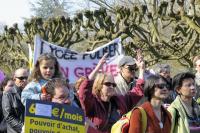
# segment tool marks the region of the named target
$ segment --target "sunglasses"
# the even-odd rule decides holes
[[[22,77],[24,76],[20,77],[16,77],[17,79],[22,80],[27,80],[29,78],[26,76]]]
[[[112,86],[115,87],[116,87],[116,83],[106,82],[103,83],[103,84],[108,87]]]
[[[155,88],[156,87],[160,89],[164,89],[165,88],[170,89],[170,85],[166,84],[155,84]]]
[[[128,66],[125,68],[132,72],[137,70],[136,66]]]

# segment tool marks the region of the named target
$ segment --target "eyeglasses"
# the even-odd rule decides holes
[[[18,78],[20,80],[27,80],[29,78],[27,76],[23,76],[21,77],[15,77]]]
[[[165,88],[170,89],[170,85],[166,84],[155,84],[155,88],[156,87],[160,89],[164,89]]]
[[[116,87],[116,83],[106,82],[102,83],[106,86],[110,87],[112,85],[114,87]]]

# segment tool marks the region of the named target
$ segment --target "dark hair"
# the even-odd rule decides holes
[[[165,78],[164,76],[160,75],[162,78],[168,85],[170,87],[169,90],[173,90],[172,85],[172,78]]]
[[[5,91],[3,89],[7,84],[10,80],[14,80],[10,77],[6,76],[2,82],[1,81],[0,88],[1,90],[0,91]]]
[[[147,96],[148,101],[150,101],[155,91],[155,84],[160,80],[162,80],[166,82],[166,81],[162,76],[158,75],[151,75],[145,80],[144,87],[144,94],[146,98]]]
[[[41,54],[37,60],[37,61],[32,72],[31,73],[30,78],[29,76],[29,81],[33,81],[31,80],[37,81],[42,78],[42,77],[39,66],[40,66],[40,63],[44,60],[54,60],[55,62],[55,72],[52,78],[58,77],[62,77],[62,73],[61,75],[59,64],[56,57],[54,56],[52,55],[54,54],[48,53],[43,53],[45,54]]]
[[[177,91],[177,89],[181,87],[183,82],[183,80],[188,79],[190,78],[195,79],[195,75],[189,72],[184,72],[180,73],[174,76],[172,80],[172,85],[173,89]]]

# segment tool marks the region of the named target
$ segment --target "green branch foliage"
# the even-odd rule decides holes
[[[81,46],[85,47],[85,50],[91,50],[98,46],[106,43],[118,37],[122,37],[122,43],[124,46],[127,54],[135,56],[135,49],[141,48],[144,52],[144,55],[148,65],[152,65],[162,60],[176,60],[185,66],[192,67],[191,58],[200,53],[200,41],[199,37],[200,29],[199,23],[200,17],[196,10],[193,15],[189,14],[189,16],[183,9],[184,4],[180,2],[176,7],[173,0],[172,0],[169,2],[162,2],[152,9],[157,10],[152,12],[151,12],[144,3],[134,5],[130,8],[124,7],[115,7],[114,13],[110,12],[104,8],[93,11],[87,10],[81,13],[78,13],[74,18],[59,17],[44,19],[35,17],[24,23],[24,31],[20,31],[17,24],[9,28],[5,25],[4,32],[0,37],[0,43],[3,44],[0,48],[0,56],[1,64],[5,64],[9,66],[13,66],[13,69],[20,66],[28,64],[28,55],[26,51],[28,42],[33,48],[33,39],[36,34],[38,34],[45,40],[59,45],[60,46],[72,49]],[[181,10],[175,12],[174,8]],[[192,3],[194,7],[196,5]],[[192,8],[193,10],[197,8]]]

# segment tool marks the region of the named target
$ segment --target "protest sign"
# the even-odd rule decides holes
[[[84,113],[82,109],[71,106],[68,105],[55,103],[42,101],[36,100],[32,100],[28,99],[26,102],[25,119],[25,133],[85,133],[85,120]]]
[[[118,69],[117,65],[120,58],[123,56],[124,52],[121,44],[121,40],[120,38],[116,38],[116,39],[102,46],[97,48],[92,51],[83,53],[79,53],[75,51],[70,50],[51,43],[47,42],[43,40],[38,36],[35,37],[34,54],[34,64],[35,64],[39,56],[44,53],[51,53],[57,58],[59,63],[61,67],[62,72],[66,78],[68,78],[72,83],[76,81],[80,76],[88,76],[95,67],[97,64],[99,60],[106,53],[108,53],[107,62],[105,66],[104,64],[102,71],[104,72],[108,72],[115,76],[117,75]]]

